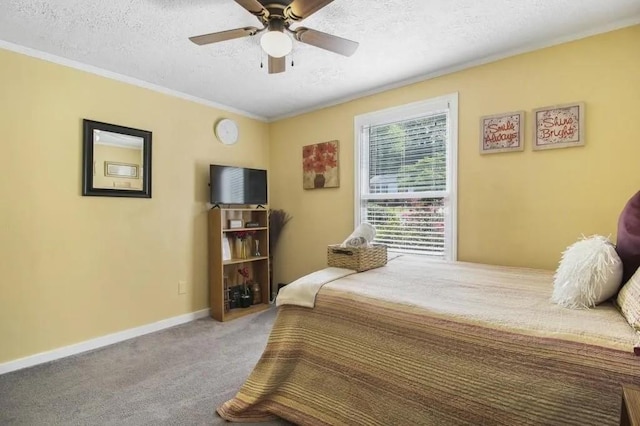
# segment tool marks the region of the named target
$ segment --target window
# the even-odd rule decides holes
[[[456,190],[457,160],[457,93],[437,98],[362,115],[355,117],[356,160],[355,223],[368,222],[376,227],[376,242],[386,244],[389,250],[428,255],[452,260],[456,260]]]

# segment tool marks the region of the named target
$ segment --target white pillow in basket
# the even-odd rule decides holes
[[[554,287],[552,297],[552,301],[562,306],[570,308],[589,308],[608,299],[616,294],[620,287],[622,276],[622,263],[612,243],[606,237],[596,235],[579,240],[570,246],[563,252],[561,261],[554,277]]]

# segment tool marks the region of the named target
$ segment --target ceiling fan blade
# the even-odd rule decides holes
[[[284,72],[286,67],[285,58],[285,57],[276,58],[271,56],[269,56],[268,61],[268,70],[269,74],[272,74]]]
[[[245,27],[224,31],[218,32],[202,35],[190,37],[189,40],[198,45],[204,45],[239,38],[256,34],[260,30],[255,27]]]
[[[294,20],[300,20],[304,19],[308,17],[320,9],[324,7],[334,0],[294,0],[285,10],[285,16]]]
[[[262,4],[256,0],[235,0],[238,4],[248,11],[254,15],[259,16],[264,16],[268,14],[268,11],[264,8]]]
[[[300,27],[295,30],[295,37],[298,41],[324,49],[336,53],[346,56],[350,56],[354,54],[360,43],[353,41],[329,34],[304,27]]]

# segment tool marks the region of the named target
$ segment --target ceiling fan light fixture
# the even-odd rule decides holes
[[[287,55],[291,52],[293,44],[291,38],[284,33],[276,30],[266,32],[261,38],[260,42],[262,49],[270,56],[277,58],[283,57]]]
[[[345,56],[352,56],[357,50],[359,43],[330,34],[300,26],[291,29],[290,25],[307,18],[335,0],[235,0],[235,2],[257,18],[262,27],[249,26],[190,37],[189,40],[198,45],[205,45],[245,37],[251,37],[261,33],[260,42],[262,50],[268,54],[268,74],[275,74],[284,72],[286,68],[285,57],[292,52],[293,44],[293,38],[297,42],[316,47]],[[261,52],[261,68],[263,67]]]

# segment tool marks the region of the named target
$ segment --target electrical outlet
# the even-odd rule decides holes
[[[187,282],[182,280],[178,282],[178,294],[186,294],[187,292]]]

